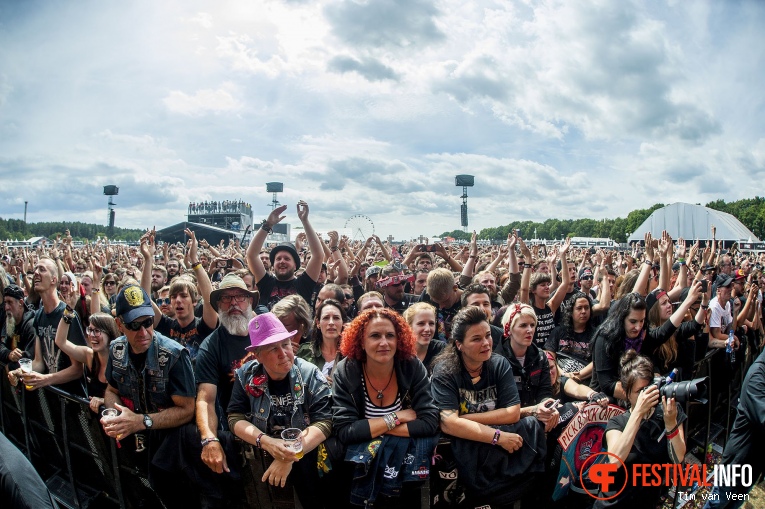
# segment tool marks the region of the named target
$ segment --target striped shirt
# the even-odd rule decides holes
[[[400,394],[397,393],[395,401],[390,405],[381,407],[373,403],[368,392],[364,376],[362,372],[362,382],[364,389],[365,419],[378,418],[390,413],[400,411],[402,408]],[[375,396],[375,401],[380,402],[381,400],[376,399],[376,393]]]

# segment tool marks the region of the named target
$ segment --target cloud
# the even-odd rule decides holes
[[[190,116],[199,116],[211,113],[235,112],[241,110],[243,106],[232,94],[230,85],[226,85],[217,89],[205,89],[199,90],[193,95],[189,95],[181,91],[172,91],[162,100],[169,112]]]
[[[433,2],[426,0],[383,0],[359,2],[351,0],[344,0],[327,6],[324,11],[326,17],[332,26],[332,31],[338,38],[352,46],[359,46],[375,48],[385,47],[422,49],[426,46],[438,43],[444,40],[445,36],[435,22],[440,12]]]
[[[376,81],[389,80],[398,81],[399,77],[395,71],[390,67],[385,65],[376,59],[370,58],[366,58],[362,60],[358,60],[348,56],[337,56],[329,61],[328,66],[329,70],[342,73],[349,72],[356,72],[365,78],[370,81]]]

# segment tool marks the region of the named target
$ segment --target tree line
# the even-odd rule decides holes
[[[498,241],[504,240],[511,231],[518,229],[523,239],[560,239],[566,237],[585,237],[608,238],[620,243],[625,243],[629,234],[637,230],[642,223],[656,210],[666,205],[659,203],[647,209],[636,209],[629,213],[626,218],[604,219],[598,220],[585,218],[581,219],[548,219],[544,222],[516,221],[503,226],[484,228],[476,235],[480,239]],[[752,199],[744,199],[727,203],[722,199],[707,203],[706,207],[729,213],[738,219],[760,239],[765,238],[765,198],[756,197]],[[452,237],[458,240],[470,240],[471,233],[460,230],[442,233],[439,237]]]
[[[0,240],[25,240],[31,237],[42,236],[52,239],[58,234],[63,236],[67,228],[74,240],[95,240],[98,236],[102,237],[107,236],[108,226],[79,222],[68,222],[64,221],[56,222],[25,223],[19,219],[6,219],[0,218]],[[130,229],[115,227],[113,235],[109,240],[138,241],[143,232],[139,229]]]

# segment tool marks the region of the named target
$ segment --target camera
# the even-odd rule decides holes
[[[660,376],[654,378],[653,382],[645,388],[655,385],[659,390],[660,396],[664,396],[668,399],[675,398],[677,404],[684,404],[689,401],[705,404],[709,401],[706,399],[709,377],[704,377],[682,382],[668,382],[666,377]]]

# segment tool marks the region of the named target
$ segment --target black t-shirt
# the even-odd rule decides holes
[[[245,348],[251,344],[248,336],[239,336],[231,335],[224,327],[219,327],[204,340],[200,347],[194,369],[197,383],[205,383],[217,385],[216,407],[219,419],[219,426],[223,429],[229,429],[226,417],[229,403],[235,380],[235,370],[254,358],[254,354],[246,351]]]
[[[579,333],[572,330],[566,326],[562,325],[555,328],[550,335],[544,345],[544,349],[558,353],[574,359],[585,365],[591,361],[592,357],[589,346],[594,330],[588,327],[584,332]]]
[[[428,344],[428,348],[425,357],[422,362],[428,371],[429,374],[432,374],[432,367],[431,365],[434,358],[445,348],[446,344],[445,342],[434,339]]]
[[[192,363],[194,363],[198,354],[200,346],[204,339],[212,333],[214,329],[208,327],[203,318],[196,317],[185,327],[181,327],[176,319],[162,315],[159,323],[155,328],[156,331],[165,336],[176,341],[185,347],[189,352]]]
[[[72,365],[71,359],[55,345],[55,336],[66,306],[65,302],[61,301],[51,313],[46,313],[42,306],[36,313],[34,319],[34,329],[40,340],[42,357],[45,365],[45,373],[54,373],[64,370]],[[86,342],[79,318],[76,313],[69,327],[68,340],[77,346],[85,346]],[[84,394],[82,380],[74,380],[59,386],[63,390],[79,394]]]
[[[666,436],[658,440],[665,429],[660,403],[651,417],[640,425],[631,449],[624,463],[629,476],[633,469],[631,465],[639,463],[664,464],[670,463]],[[667,487],[659,486],[633,486],[629,477],[624,490],[616,497],[606,501],[598,499],[593,507],[599,509],[614,507],[623,508],[644,508],[655,507],[662,492]],[[612,430],[624,431],[632,412],[628,411],[609,420],[603,437],[603,450],[608,451],[607,433]],[[614,476],[615,480],[614,486],[622,487],[624,470],[620,468]],[[687,418],[680,405],[678,405],[677,423],[681,425]],[[612,496],[613,492],[599,495]]]
[[[271,406],[268,424],[269,435],[278,436],[285,429],[290,428],[290,421],[294,404],[294,400],[290,386],[290,380],[288,376],[281,380],[273,380],[269,378],[268,382]]]
[[[459,415],[474,413],[481,413],[502,408],[508,408],[521,403],[514,380],[512,369],[507,359],[497,354],[492,354],[491,358],[485,362],[478,382],[473,384],[470,376],[462,366],[459,373],[454,374],[445,372],[441,363],[434,366],[431,389],[435,404],[441,410],[458,410]]]
[[[304,298],[307,302],[311,302],[312,297],[316,282],[305,271],[301,275],[294,279],[287,281],[281,281],[271,274],[267,272],[264,276],[257,284],[260,295],[260,300],[259,304],[265,306],[270,310],[279,300],[290,295],[297,294]]]
[[[554,318],[551,308],[547,305],[543,308],[538,308],[532,304],[532,307],[537,317],[537,324],[533,339],[533,343],[540,348],[544,348],[547,339],[555,327]]]

